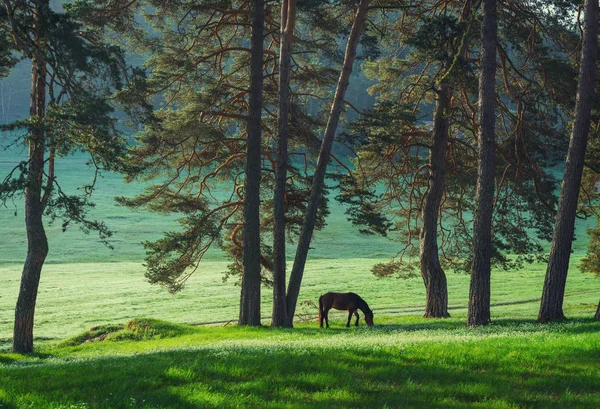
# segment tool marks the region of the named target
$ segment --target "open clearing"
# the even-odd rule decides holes
[[[300,320],[294,330],[236,328],[240,290],[235,278],[222,282],[227,263],[217,251],[211,252],[182,292],[172,295],[145,280],[140,241],[159,238],[161,232],[177,226],[171,218],[115,207],[111,198],[131,189],[115,175],[107,174],[99,183],[98,207],[93,211],[117,231],[114,251],[104,247],[92,236],[85,236],[75,228],[62,233],[59,225],[49,227],[50,255],[43,271],[36,313],[36,354],[29,356],[10,355],[13,317],[24,253],[24,239],[20,208],[0,210],[4,236],[0,248],[0,408],[329,408],[464,408],[600,408],[600,323],[591,320],[600,295],[600,280],[577,270],[587,239],[583,230],[590,222],[580,223],[565,296],[565,313],[572,319],[564,323],[538,326],[535,322],[546,265],[534,264],[517,271],[492,271],[492,325],[485,328],[465,329],[469,275],[448,273],[450,320],[426,320],[421,318],[425,295],[421,277],[404,280],[375,278],[369,271],[373,264],[390,259],[399,245],[382,238],[361,236],[345,219],[342,207],[334,203],[327,227],[318,233],[307,266],[299,300]],[[374,308],[376,327],[344,328],[346,313],[332,312],[332,329],[317,329],[315,304],[319,295],[327,291],[355,291]],[[128,330],[86,343],[64,342],[94,327],[112,324],[120,328],[138,316],[158,319],[134,334]],[[76,158],[66,160],[65,184],[80,176],[81,161]],[[271,310],[271,291],[263,287],[262,321],[267,326]]]

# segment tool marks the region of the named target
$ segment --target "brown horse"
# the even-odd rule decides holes
[[[373,324],[373,313],[366,302],[361,297],[354,293],[339,293],[329,292],[319,297],[319,315],[318,320],[320,328],[323,328],[323,319],[325,320],[326,326],[329,329],[328,314],[329,310],[332,308],[339,310],[348,310],[349,312],[346,328],[350,326],[351,318],[353,314],[356,316],[356,320],[355,325],[358,326],[359,318],[358,309],[362,310],[367,325],[372,326]]]

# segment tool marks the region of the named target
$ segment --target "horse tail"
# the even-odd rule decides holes
[[[318,301],[319,303],[318,321],[319,327],[322,327],[323,325],[323,302],[322,300],[323,296],[320,296]]]

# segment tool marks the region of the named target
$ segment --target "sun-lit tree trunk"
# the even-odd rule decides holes
[[[239,319],[238,324],[243,325],[257,326],[261,325],[260,316],[260,286],[261,282],[260,247],[260,205],[259,190],[261,171],[261,127],[262,105],[264,34],[264,0],[253,0],[252,17],[251,53],[250,69],[251,77],[249,101],[249,111],[247,123],[247,151],[244,207],[243,272]]]
[[[492,222],[494,193],[495,155],[495,84],[496,62],[497,28],[497,19],[496,0],[483,0],[483,18],[481,34],[481,70],[479,86],[479,116],[480,123],[478,134],[479,153],[477,186],[476,197],[477,205],[474,217],[473,250],[473,262],[471,270],[471,276],[467,326],[487,325],[490,321],[490,286],[492,243]]]
[[[274,215],[273,251],[274,255],[273,290],[273,309],[271,327],[279,327],[289,325],[287,320],[286,289],[285,214],[285,199],[287,172],[288,150],[288,118],[290,106],[290,91],[289,87],[290,79],[291,49],[295,24],[296,0],[283,0],[281,12],[281,35],[279,73],[279,109],[277,147],[277,164],[275,174]]]
[[[287,306],[287,326],[292,326],[305,265],[316,220],[318,206],[322,195],[326,170],[329,161],[331,148],[343,106],[344,97],[348,86],[356,55],[356,51],[368,10],[369,0],[361,0],[357,10],[347,43],[344,60],[337,86],[335,95],[324,134],[313,179],[311,192],[305,213],[303,225],[299,239],[295,258],[289,282],[286,302]]]
[[[583,41],[573,129],[571,137],[565,167],[557,215],[554,229],[549,261],[546,273],[538,318],[538,322],[548,322],[554,320],[564,319],[563,308],[563,301],[574,232],[574,226],[585,155],[590,125],[590,119],[595,87],[596,64],[598,41],[598,0],[587,0],[585,6],[584,36]]]
[[[426,304],[424,317],[431,318],[438,318],[449,317],[448,308],[448,298],[447,283],[445,273],[440,264],[438,251],[437,234],[439,210],[445,186],[446,162],[446,156],[449,134],[449,122],[446,116],[450,105],[452,91],[449,86],[442,86],[437,95],[434,117],[433,136],[433,143],[430,151],[429,164],[429,188],[424,200],[422,212],[422,222],[420,234],[420,259],[421,273],[426,289]]]
[[[46,101],[46,84],[47,70],[43,50],[43,40],[40,34],[43,25],[42,8],[48,6],[48,1],[41,1],[34,9],[33,21],[35,36],[32,63],[32,84],[30,96],[30,113],[32,124],[29,134],[28,165],[27,182],[25,193],[25,220],[28,243],[27,254],[22,273],[20,288],[16,306],[13,339],[13,352],[20,353],[28,353],[33,351],[33,338],[34,316],[41,271],[48,252],[48,243],[42,219],[44,210],[42,187],[43,186],[45,137],[44,124]]]

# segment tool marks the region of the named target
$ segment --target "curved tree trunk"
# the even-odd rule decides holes
[[[264,0],[253,0],[252,17],[251,53],[250,69],[251,77],[249,105],[249,111],[247,125],[247,153],[245,186],[244,209],[243,272],[239,319],[238,325],[261,326],[260,315],[260,304],[261,300],[260,291],[261,280],[260,249],[260,207],[259,188],[261,172],[261,124],[262,106],[264,19]]]
[[[331,148],[341,113],[345,96],[356,55],[356,51],[368,9],[369,0],[361,0],[357,10],[348,40],[342,70],[338,82],[334,99],[321,145],[318,160],[313,178],[311,193],[304,217],[304,222],[299,239],[294,263],[290,277],[286,302],[287,306],[287,326],[292,326],[305,265],[316,219],[319,202],[323,191],[325,174],[329,159]]]
[[[288,326],[286,300],[286,287],[285,218],[285,199],[287,172],[288,150],[288,118],[290,106],[290,94],[289,90],[291,57],[291,49],[295,24],[296,0],[283,0],[281,12],[281,36],[279,73],[279,106],[277,152],[277,165],[275,175],[273,247],[274,259],[273,288],[273,309],[271,327],[277,327]]]
[[[433,143],[430,151],[429,164],[429,188],[424,200],[422,212],[422,222],[420,234],[420,259],[421,273],[426,289],[426,305],[424,317],[433,318],[449,317],[448,308],[448,296],[446,276],[439,262],[437,236],[438,218],[440,206],[445,187],[446,157],[448,142],[449,123],[445,115],[450,106],[452,92],[450,86],[444,85],[438,93],[434,116]]]
[[[471,276],[467,326],[487,325],[490,321],[490,286],[492,243],[492,222],[494,193],[495,157],[495,83],[496,63],[497,19],[496,0],[483,0],[483,21],[481,35],[481,70],[479,86],[479,99],[480,125],[478,135],[479,151],[477,190],[476,194],[477,206],[474,218],[473,251],[473,262],[471,270]]]
[[[448,113],[453,93],[453,89],[446,79],[452,77],[452,71],[457,68],[453,63],[441,79],[434,112],[433,139],[429,159],[429,186],[423,201],[422,218],[420,234],[420,263],[421,273],[426,289],[426,303],[424,317],[429,318],[439,318],[450,317],[448,310],[448,293],[446,276],[439,260],[439,250],[437,240],[437,231],[440,205],[445,189],[446,165],[446,158],[449,136],[449,122]],[[465,2],[459,21],[465,21],[470,18],[474,4],[472,0]],[[472,23],[469,23],[457,54],[466,57],[467,34]]]
[[[590,124],[590,118],[595,88],[594,88],[598,39],[598,0],[587,0],[585,7],[585,29],[582,48],[574,123],[569,146],[553,236],[549,262],[546,273],[538,318],[539,323],[565,319],[562,308],[573,238],[575,218]]]
[[[33,351],[33,338],[34,316],[41,271],[48,252],[48,243],[42,220],[44,209],[42,197],[42,189],[44,169],[44,163],[45,135],[43,121],[45,116],[46,98],[46,83],[47,71],[43,53],[37,50],[32,59],[32,85],[30,97],[30,116],[34,123],[30,130],[27,182],[25,193],[25,218],[28,243],[27,257],[23,268],[19,293],[15,311],[15,317],[13,339],[13,352],[20,353],[28,353]],[[40,7],[48,6],[47,0],[34,8],[34,29],[41,29],[42,22]],[[36,30],[35,46],[43,47],[37,30]]]

